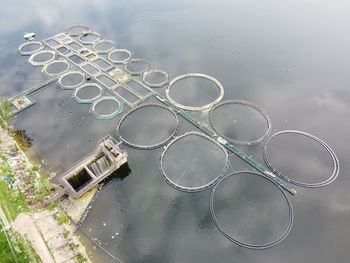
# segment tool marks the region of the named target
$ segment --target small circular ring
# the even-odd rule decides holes
[[[44,47],[42,43],[38,41],[29,41],[31,42],[27,42],[23,43],[19,46],[17,50],[20,55],[26,56],[31,55],[43,49],[43,47]],[[30,45],[38,45],[40,46],[36,49],[31,51],[23,51],[22,49]]]
[[[96,100],[103,96],[105,89],[95,83],[88,83],[83,85],[82,85],[76,89],[75,90],[72,96],[78,103],[82,103],[83,104],[88,103],[92,103]],[[99,94],[94,97],[86,99],[80,98],[79,96],[79,92],[85,88],[89,88],[87,87],[95,87],[99,90]]]
[[[231,174],[226,175],[216,184],[212,190],[210,198],[210,210],[212,218],[215,224],[221,233],[228,239],[232,242],[242,247],[259,250],[260,249],[264,249],[272,247],[278,244],[282,241],[287,237],[291,230],[293,225],[294,217],[293,207],[290,200],[280,186],[265,175],[251,171],[238,171]],[[242,242],[236,239],[226,232],[219,222],[216,216],[214,206],[214,200],[215,194],[219,186],[228,178],[235,175],[239,174],[242,173],[246,173],[263,177],[264,178],[276,186],[282,194],[286,201],[288,206],[289,217],[287,225],[284,231],[281,236],[280,236],[274,240],[267,243],[257,245],[248,243]]]
[[[150,65],[148,61],[144,59],[131,59],[131,60],[127,62],[124,66],[124,70],[130,74],[133,75],[140,75],[142,74],[149,69]],[[132,64],[133,63],[140,63],[138,62],[144,63],[145,67],[146,68],[140,71],[133,71],[129,69],[128,70],[128,65]]]
[[[214,131],[219,135],[229,141],[235,144],[240,145],[253,145],[258,143],[265,139],[267,137],[271,130],[271,120],[265,111],[261,108],[255,104],[251,102],[240,100],[228,100],[220,103],[211,108],[209,112],[209,121]],[[267,126],[266,132],[260,137],[255,140],[249,141],[243,141],[235,140],[226,136],[216,129],[213,123],[212,116],[214,110],[222,106],[228,104],[235,104],[247,106],[256,110],[263,116],[266,122]]]
[[[108,53],[114,49],[115,47],[115,43],[113,41],[109,40],[108,40],[102,39],[104,40],[100,40],[95,43],[92,48],[93,48],[93,50],[99,53]],[[109,48],[104,50],[98,49],[96,47],[101,44],[105,44],[104,43],[110,44],[112,46]]]
[[[93,115],[98,119],[111,119],[123,112],[123,105],[116,97],[110,96],[103,96],[93,102],[92,104],[89,112]],[[96,111],[96,107],[98,104],[103,102],[104,101],[113,101],[117,102],[118,106],[118,109],[115,111],[109,114],[100,114],[97,112]]]
[[[66,28],[65,33],[69,35],[70,36],[71,36],[75,37],[80,35],[81,34],[85,34],[91,32],[90,28],[88,26],[80,24],[75,24],[77,25],[73,25]],[[83,31],[79,33],[70,33],[69,31],[73,29],[74,28],[81,28],[85,31]]]
[[[71,71],[66,73],[61,76],[60,77],[58,81],[58,84],[64,89],[73,89],[83,84],[85,80],[85,75],[82,73],[78,71]],[[82,77],[82,81],[77,84],[73,85],[66,85],[62,84],[62,80],[66,77],[71,75],[80,75]]]
[[[311,134],[302,131],[292,130],[286,130],[275,133],[271,136],[266,142],[263,148],[263,154],[264,162],[273,173],[286,181],[299,186],[309,188],[315,188],[325,186],[331,183],[338,177],[339,173],[339,160],[335,153],[330,146],[329,146],[323,141],[317,137]],[[282,134],[296,134],[304,136],[310,138],[318,143],[325,148],[328,153],[331,157],[333,164],[333,170],[330,177],[322,182],[314,183],[306,183],[291,179],[281,173],[274,168],[268,158],[267,151],[268,145],[272,139]]]
[[[169,77],[167,73],[163,71],[159,70],[150,70],[145,72],[144,71],[142,78],[143,82],[149,86],[153,88],[160,88],[166,85],[169,81]],[[164,76],[165,78],[166,79],[162,82],[158,83],[152,83],[146,80],[148,78],[146,77],[152,74],[160,74]]]
[[[100,39],[100,34],[96,32],[91,31],[91,32],[84,33],[79,35],[79,41],[83,44],[88,45],[92,45],[99,41]],[[95,35],[96,37],[96,39],[89,41],[82,40],[84,39],[82,38],[88,35]]]
[[[208,109],[214,106],[221,101],[224,95],[224,89],[221,83],[216,79],[210,76],[204,74],[198,73],[191,73],[187,74],[181,75],[173,79],[169,84],[167,89],[166,90],[166,95],[169,101],[179,108],[190,111],[200,111]],[[188,78],[193,78],[191,77],[207,79],[212,82],[218,87],[219,91],[219,95],[214,101],[207,104],[199,107],[182,105],[182,104],[176,102],[170,95],[170,90],[174,83],[180,80]]]
[[[55,60],[47,64],[45,64],[42,70],[42,72],[51,77],[55,77],[65,73],[69,70],[70,66],[70,65],[67,61],[63,60]],[[66,66],[67,67],[63,70],[59,72],[55,73],[51,73],[46,70],[51,66],[55,64],[65,64]]]
[[[109,53],[107,58],[112,62],[116,64],[124,64],[128,63],[132,56],[132,54],[129,50],[125,49],[115,49],[110,52]],[[125,53],[129,56],[125,59],[121,60],[112,59],[111,56],[115,53]]]
[[[43,51],[39,51],[31,55],[29,59],[28,60],[32,65],[36,66],[40,66],[53,62],[56,56],[56,53],[54,51],[48,50],[41,50]],[[52,55],[52,57],[45,61],[35,61],[35,57],[43,54],[48,54]]]

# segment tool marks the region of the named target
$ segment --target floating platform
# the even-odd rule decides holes
[[[117,141],[110,136],[106,136],[100,140],[98,144],[94,150],[77,163],[71,168],[59,176],[58,179],[59,183],[63,186],[65,191],[74,198],[78,198],[88,191],[117,170],[124,164],[127,163],[127,152],[119,148],[119,145],[123,142]]]

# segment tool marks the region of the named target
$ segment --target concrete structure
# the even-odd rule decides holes
[[[119,146],[122,142],[115,141],[111,136],[107,136],[100,140],[94,151],[86,156],[71,168],[59,176],[58,180],[68,194],[75,198],[78,198],[114,172],[121,166],[127,162],[127,152],[119,148]]]

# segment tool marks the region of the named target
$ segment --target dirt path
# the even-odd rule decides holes
[[[82,258],[87,256],[84,249],[72,232],[68,230],[71,226],[63,224],[58,224],[57,215],[62,213],[59,208],[55,208],[51,211],[41,209],[42,205],[49,199],[48,195],[41,200],[37,199],[38,194],[36,188],[35,180],[40,177],[40,173],[34,172],[35,176],[33,176],[33,172],[32,165],[28,159],[13,139],[4,129],[0,128],[0,148],[1,152],[6,158],[6,160],[14,175],[13,178],[24,196],[31,211],[30,213],[22,213],[17,216],[13,222],[7,222],[6,217],[0,210],[0,215],[6,218],[2,221],[7,225],[30,241],[33,247],[43,263],[76,263],[83,262]],[[86,200],[82,200],[82,205],[89,202]],[[75,206],[74,210],[78,210]]]
[[[42,262],[49,263],[55,263],[55,261],[52,256],[44,241],[42,237],[31,216],[28,214],[23,213],[23,214],[18,215],[16,219],[12,224],[12,228],[19,233],[27,238],[31,243],[36,252],[39,256],[41,258]]]

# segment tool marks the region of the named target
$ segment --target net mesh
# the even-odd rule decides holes
[[[254,249],[263,249],[275,245],[284,239],[290,231],[293,220],[293,212],[289,201],[282,190],[264,176],[248,171],[240,171],[227,176],[215,186],[212,192],[211,201],[211,211],[215,223],[223,234],[233,242],[241,246]]]
[[[136,148],[149,149],[158,147],[162,145],[172,138],[177,129],[178,123],[178,116],[168,108],[157,104],[145,104],[129,112],[120,122],[117,128],[120,138],[128,145]]]
[[[177,189],[185,191],[199,191],[207,189],[216,183],[225,173],[228,167],[228,156],[225,150],[219,145],[206,136],[195,132],[188,133],[177,138],[169,144],[162,153],[160,169],[167,182]]]

